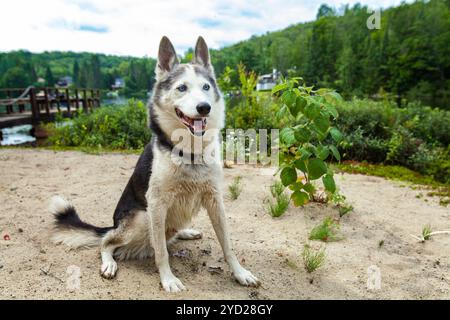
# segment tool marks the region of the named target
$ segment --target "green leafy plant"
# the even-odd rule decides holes
[[[331,200],[336,206],[338,208],[339,216],[342,217],[353,210],[353,206],[347,203],[346,201],[346,197],[340,193],[336,191],[335,193],[331,195]]]
[[[306,244],[305,243],[302,253],[302,257],[304,265],[305,268],[308,273],[312,273],[313,272],[319,268],[324,264],[326,258],[325,249],[321,249],[323,248],[317,250],[313,249],[310,245]]]
[[[242,177],[238,176],[239,177],[235,177],[233,181],[229,186],[228,188],[229,188],[230,195],[232,200],[237,200],[242,191],[241,181]]]
[[[322,179],[326,192],[333,194],[336,190],[336,186],[331,168],[327,166],[325,160],[334,157],[338,162],[342,158],[335,144],[341,143],[343,137],[340,131],[332,126],[332,122],[339,116],[334,104],[342,99],[336,92],[326,89],[313,90],[313,87],[307,87],[301,78],[292,78],[281,83],[273,88],[272,93],[280,97],[283,104],[278,113],[278,117],[288,117],[291,123],[280,131],[281,150],[280,157],[281,170],[280,174],[281,182],[291,190],[291,198],[296,206],[303,205],[314,198],[316,189],[312,181]],[[300,178],[298,172],[303,173]]]
[[[343,238],[338,235],[339,227],[339,223],[334,220],[330,217],[326,217],[321,223],[313,228],[310,232],[309,239],[312,240],[318,240],[326,242],[341,240]]]

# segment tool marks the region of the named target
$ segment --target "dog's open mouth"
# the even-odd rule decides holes
[[[191,132],[194,135],[200,136],[204,134],[206,129],[207,117],[191,118],[187,116],[181,111],[177,108],[175,108],[176,113],[179,118],[182,122]]]

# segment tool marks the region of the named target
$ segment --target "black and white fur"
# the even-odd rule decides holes
[[[260,282],[249,271],[242,267],[232,250],[226,223],[222,189],[222,166],[219,162],[192,164],[187,164],[174,161],[171,155],[178,141],[172,141],[172,133],[179,129],[189,131],[190,143],[194,143],[196,139],[204,139],[204,131],[215,132],[224,126],[224,101],[217,86],[206,43],[202,37],[198,38],[192,63],[180,65],[172,44],[167,37],[163,37],[160,43],[158,61],[156,68],[156,82],[149,105],[149,122],[153,133],[151,142],[146,146],[124,191],[114,212],[114,226],[105,228],[95,227],[80,220],[73,206],[60,197],[54,197],[50,209],[56,219],[53,240],[73,247],[100,246],[102,263],[100,272],[103,277],[112,278],[116,275],[117,267],[116,259],[144,258],[154,256],[159,271],[162,287],[169,292],[177,292],[186,288],[172,272],[169,263],[167,244],[174,239],[201,239],[201,232],[185,228],[202,207],[206,209],[227,261],[236,280],[243,285],[256,286]],[[219,138],[217,133],[210,137],[210,142],[218,148]],[[202,121],[202,125],[196,127],[190,124],[195,119]]]

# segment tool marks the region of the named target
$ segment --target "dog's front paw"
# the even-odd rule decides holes
[[[260,281],[249,271],[241,267],[240,269],[232,273],[235,278],[241,285],[248,286],[258,287],[260,285]]]
[[[112,261],[108,261],[103,263],[100,270],[100,273],[103,278],[110,279],[114,278],[116,274],[117,270],[117,264],[113,259]]]
[[[166,292],[178,292],[182,291],[186,289],[185,287],[179,279],[173,275],[171,275],[163,278],[161,278],[161,282],[162,286]]]

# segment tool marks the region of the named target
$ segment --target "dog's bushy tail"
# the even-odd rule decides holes
[[[60,196],[56,196],[51,199],[49,210],[54,216],[55,220],[55,223],[51,238],[54,243],[62,243],[74,248],[83,247],[99,246],[102,236],[114,227],[106,227],[104,228],[95,226],[82,221],[79,217],[74,207],[70,203]]]

